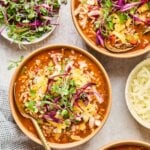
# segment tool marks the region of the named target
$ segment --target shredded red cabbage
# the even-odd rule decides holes
[[[125,0],[118,0],[117,4],[119,7],[123,7],[121,6],[125,5]]]
[[[48,80],[46,93],[49,93],[51,89],[52,83],[56,81],[54,79],[57,77],[63,77],[69,75],[68,71],[67,73],[57,75],[53,76],[50,78]]]
[[[41,4],[41,6],[47,9],[51,9],[50,10],[53,8],[48,5],[46,4]]]
[[[132,8],[142,3],[140,2],[134,2],[132,3],[128,3],[122,6],[120,10],[122,12],[124,12],[131,9]]]
[[[129,14],[129,16],[133,18],[135,21],[142,22],[146,24],[150,25],[150,20],[146,19],[148,20],[143,20],[135,15]]]
[[[48,93],[51,89],[52,84],[55,80],[53,78],[49,78],[51,79],[48,79],[47,88],[46,93]]]
[[[42,26],[42,22],[40,20],[36,20],[30,23],[21,23],[21,22],[17,24],[17,26],[22,27],[29,27],[33,29],[37,29],[35,28]]]
[[[4,27],[0,29],[0,36],[1,34],[4,30],[6,27]]]
[[[96,44],[99,45],[103,46],[104,48],[104,41],[100,28],[96,33]]]
[[[42,22],[40,20],[36,20],[33,22],[29,23],[29,26],[33,28],[36,28],[42,25]]]
[[[86,84],[83,86],[83,87],[77,90],[74,96],[74,99],[75,101],[79,99],[82,92],[87,89],[87,88],[91,86],[95,85],[97,84],[91,82]]]
[[[90,95],[92,94],[93,95],[94,94],[95,95],[97,99],[100,104],[104,102],[102,101],[104,101],[102,97],[99,93],[94,91],[95,92],[91,91],[86,93]]]
[[[140,2],[136,2],[128,3],[120,7],[120,11],[123,12],[124,12],[131,9],[132,8],[136,6],[141,5],[148,2],[148,0],[141,0]],[[119,6],[120,6],[120,5],[119,4]]]
[[[53,122],[59,123],[62,121],[54,116],[56,116],[56,111],[52,111],[48,113],[44,115],[43,114],[43,118],[49,120],[49,119],[55,121]]]
[[[101,4],[102,0],[97,0],[99,6],[101,6]]]
[[[54,99],[54,103],[57,103],[61,98],[62,97],[57,97]]]
[[[68,73],[63,73],[65,74],[59,74],[51,77],[50,79],[53,79],[57,77],[63,77],[69,75]]]

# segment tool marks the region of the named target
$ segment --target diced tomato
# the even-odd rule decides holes
[[[133,38],[131,38],[129,42],[134,45],[138,44],[137,43],[137,39]]]
[[[111,42],[112,46],[113,45],[115,44],[116,36],[115,35],[111,35],[109,38]]]

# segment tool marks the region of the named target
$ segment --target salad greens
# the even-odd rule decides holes
[[[76,89],[77,87],[74,80],[70,77],[70,75],[65,74],[59,77],[54,77],[55,81],[54,83],[53,79],[49,79],[49,83],[47,84],[52,84],[51,87],[51,89],[47,89],[47,91],[45,95],[41,100],[40,102],[40,106],[45,106],[45,105],[49,107],[51,106],[50,110],[53,111],[57,108],[59,107],[59,111],[60,115],[64,118],[68,118],[72,117],[72,113],[73,107],[71,104],[72,102],[71,100],[76,93]],[[36,113],[37,112],[36,105],[37,105],[35,101],[32,100],[36,97],[36,93],[37,94],[35,90],[31,89],[29,94],[31,99],[25,103],[25,107],[29,110]],[[59,105],[57,104],[59,101]],[[43,113],[42,110],[41,113]]]
[[[31,0],[27,1],[21,0],[0,0],[0,25],[5,25],[8,32],[8,36],[14,40],[15,41],[20,42],[24,41],[31,42],[40,37],[45,33],[51,31],[53,27],[57,25],[57,19],[59,14],[59,10],[61,3],[57,0],[35,0],[37,1]]]

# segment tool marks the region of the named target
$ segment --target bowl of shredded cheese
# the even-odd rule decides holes
[[[131,72],[127,80],[125,92],[126,101],[128,108],[132,115],[140,124],[149,129],[150,129],[150,58],[148,58],[137,65]]]

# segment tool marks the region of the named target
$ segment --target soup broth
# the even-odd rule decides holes
[[[71,49],[63,49],[57,49],[44,51],[35,56],[26,63],[19,74],[16,83],[16,97],[19,102],[21,107],[30,115],[36,119],[48,141],[56,143],[67,143],[81,140],[89,135],[100,126],[107,112],[109,95],[108,90],[108,86],[105,78],[102,72],[97,65],[83,54],[80,53]],[[31,123],[26,119],[22,118],[25,127],[32,132],[35,133],[35,131]]]
[[[102,47],[110,51],[115,52],[120,52],[133,51],[146,48],[149,44],[150,38],[150,25],[149,21],[150,17],[150,2],[148,1],[143,2],[143,3],[139,0],[136,1],[132,0],[123,1],[111,0],[108,1],[104,0],[99,1],[97,0],[77,0],[75,3],[75,9],[74,14],[79,25],[82,31],[91,42],[96,45],[100,48]]]

